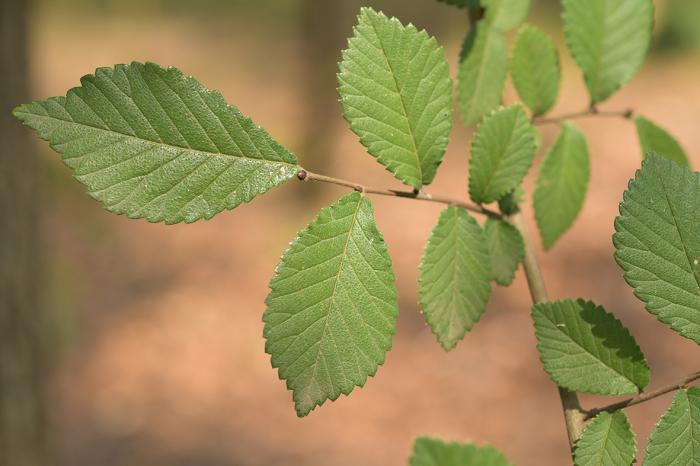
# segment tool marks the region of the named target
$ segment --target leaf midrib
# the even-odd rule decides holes
[[[458,297],[463,298],[456,282],[461,275],[460,271],[459,260],[457,255],[460,242],[459,227],[459,212],[456,207],[451,206],[453,216],[452,220],[453,224],[452,228],[450,232],[451,242],[453,245],[455,253],[454,260],[452,265],[453,273],[451,281],[450,279],[451,297],[451,302],[454,304]],[[457,306],[453,305],[450,308],[450,316],[449,323],[450,334],[452,334],[453,326],[457,318],[458,314]],[[450,339],[450,344],[459,338],[454,337]],[[458,327],[457,331],[458,333],[462,330]]]
[[[485,66],[482,65],[487,62],[493,51],[489,46],[492,33],[493,34],[498,34],[489,29],[485,23],[477,27],[483,27],[484,41],[483,48],[480,59],[474,59],[477,63],[477,76],[475,82],[473,97],[480,93],[483,87],[483,83],[485,74]],[[471,104],[470,108],[475,108],[475,106]]]
[[[686,431],[688,431],[690,442],[689,441],[690,451],[690,459],[694,459],[694,450],[693,431],[692,427],[693,421],[689,394],[687,389],[681,388],[678,393],[682,396],[682,400],[676,397],[671,406],[662,417],[661,422],[669,416],[674,408],[679,407],[680,412],[675,419],[671,421],[666,430],[662,433],[664,434],[676,425],[684,422],[687,416],[687,427],[683,427],[683,433],[666,444],[662,444],[663,448],[659,451],[654,452],[655,456],[651,459],[656,460],[665,454]],[[660,433],[658,432],[653,432],[652,437]],[[650,437],[650,445],[655,439]],[[653,445],[658,448],[661,445]],[[681,401],[684,406],[680,406]],[[678,405],[675,401],[679,401]],[[646,453],[649,453],[648,448]]]
[[[693,278],[697,286],[696,295],[700,295],[700,278],[693,269],[693,260],[688,251],[682,234],[676,218],[676,212],[668,195],[668,191],[663,177],[660,177],[660,181],[663,188],[664,196],[665,199],[670,211],[674,226],[678,234],[679,239],[690,268],[690,273]]]
[[[329,301],[328,310],[325,316],[325,320],[324,327],[319,338],[319,343],[324,340],[329,325],[331,313],[335,305],[335,301],[340,277],[347,259],[347,251],[353,231],[357,221],[357,217],[360,210],[363,199],[362,197],[357,201],[357,205],[350,224],[341,256],[341,260],[339,264],[332,293],[329,297]],[[319,358],[322,352],[320,345],[319,345],[314,362],[311,380],[315,381],[317,370],[319,363]],[[343,369],[343,374],[346,380],[348,379]],[[310,384],[307,384],[304,389],[307,389]]]
[[[604,50],[603,45],[605,41],[605,37],[607,34],[607,22],[606,24],[607,17],[606,13],[607,9],[605,4],[603,7],[603,14],[600,23],[601,27],[599,39],[595,45],[596,54],[595,59],[594,72],[595,88],[596,94],[600,93],[601,81],[601,76],[602,72],[601,68]],[[597,95],[594,100],[598,98]]]
[[[423,171],[415,137],[415,131],[408,116],[407,110],[403,95],[397,79],[396,74],[390,62],[383,43],[380,33],[375,24],[374,20],[370,19],[369,23],[371,24],[378,41],[380,50],[389,70],[396,88],[396,94],[398,95],[403,115],[406,120],[409,130],[414,156],[415,154],[418,177],[419,186],[423,184]]]
[[[689,391],[687,388],[684,392],[688,405],[689,429],[690,438],[691,452],[691,458],[695,458],[695,445],[693,433],[693,420],[692,409]]]
[[[546,80],[536,79],[536,77],[539,73],[540,69],[544,68],[541,61],[536,61],[540,58],[533,54],[534,55],[527,56],[527,59],[522,62],[527,68],[527,72],[525,78],[527,81],[527,86],[534,96],[534,106],[533,113],[538,114],[545,106],[545,104],[542,90],[547,89],[549,84]],[[532,45],[531,43],[525,53],[536,52],[535,47],[539,48],[539,44]],[[535,41],[543,39],[532,28],[533,33],[537,37]],[[544,57],[544,60],[548,59],[550,57]],[[544,55],[542,50],[538,51]]]
[[[250,157],[243,155],[237,155],[204,151],[187,147],[178,146],[162,142],[153,141],[119,131],[108,129],[71,120],[67,120],[49,115],[42,115],[25,111],[16,111],[15,115],[27,115],[34,118],[39,118],[46,119],[102,132],[112,135],[119,135],[141,143],[147,143],[173,150],[182,151],[186,151],[194,153],[203,154],[213,157],[218,157],[239,159],[243,159],[253,161],[265,162],[271,164],[284,165],[292,167],[298,166],[289,162],[270,160],[263,157],[260,158]]]
[[[567,333],[561,330],[557,323],[548,316],[546,312],[539,311],[541,315],[545,317],[549,323],[553,326],[555,330],[567,337],[573,344],[581,349],[586,353],[590,355],[598,364],[607,369],[611,370],[619,375],[624,379],[629,382],[638,389],[638,385],[632,380],[615,368],[610,366],[606,364],[598,357],[592,353],[586,348],[576,341]]]
[[[572,175],[576,175],[583,172],[579,171],[577,166],[575,170],[567,170],[567,163],[578,165],[580,159],[575,139],[578,138],[578,134],[574,133],[572,129],[567,129],[563,138],[560,150],[552,154],[552,165],[554,168],[547,180],[546,184],[540,184],[542,188],[551,190],[548,196],[553,199],[560,198],[564,198],[563,193],[568,194],[567,187],[577,184],[582,184],[585,186],[586,183],[571,183]],[[552,196],[553,191],[557,196]],[[573,179],[577,181],[578,177]]]
[[[519,128],[517,127],[518,119],[518,115],[516,114],[511,128],[505,148],[498,157],[496,164],[493,170],[491,170],[485,183],[483,186],[482,198],[486,196],[491,188],[492,184],[501,170],[504,169],[503,165],[506,158],[513,158],[507,156],[513,142],[515,130]],[[511,164],[512,166],[516,164]]]
[[[606,433],[605,434],[603,440],[603,445],[600,451],[599,460],[599,464],[603,465],[603,460],[606,451],[610,433],[612,429],[612,427],[614,420],[614,415],[610,415]]]

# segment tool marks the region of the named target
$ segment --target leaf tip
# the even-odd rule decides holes
[[[22,122],[24,122],[26,113],[28,113],[27,108],[27,104],[20,104],[12,109],[11,114],[17,119]]]

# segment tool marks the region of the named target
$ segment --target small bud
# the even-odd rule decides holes
[[[301,169],[296,173],[296,177],[301,181],[303,181],[307,178],[308,174],[306,171],[306,170]]]
[[[519,205],[522,200],[523,194],[522,188],[519,187],[514,190],[501,197],[498,201],[499,209],[503,215],[512,215],[520,211]]]

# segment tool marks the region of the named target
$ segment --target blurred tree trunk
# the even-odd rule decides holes
[[[337,64],[341,56],[341,52],[347,45],[347,40],[356,17],[357,0],[330,1],[302,0],[299,25],[304,65],[301,86],[305,115],[299,156],[303,165],[311,170],[326,173],[332,159],[335,134],[342,110],[338,102],[337,89]],[[312,193],[308,185],[301,192],[307,194]]]
[[[28,0],[0,0],[0,329],[0,466],[45,466],[53,463],[47,459],[46,425],[44,397],[46,369],[40,329],[42,321],[39,309],[38,293],[40,280],[38,234],[37,160],[33,152],[29,134],[11,115],[12,108],[28,99],[27,62],[27,26]]]

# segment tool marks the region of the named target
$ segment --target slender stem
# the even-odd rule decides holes
[[[699,379],[700,379],[700,372],[696,372],[686,376],[681,380],[675,383],[663,387],[653,391],[642,393],[634,397],[599,408],[592,409],[586,412],[585,419],[590,419],[602,412],[612,412],[649,401],[673,391],[684,387],[688,384]]]
[[[634,111],[630,108],[619,111],[615,111],[599,110],[596,106],[592,106],[587,109],[582,111],[564,114],[551,117],[537,117],[533,119],[533,123],[537,125],[552,124],[560,124],[567,120],[591,117],[606,117],[630,119],[634,115]]]
[[[331,177],[310,172],[301,168],[297,174],[298,179],[305,182],[310,181],[322,182],[347,187],[359,192],[440,203],[458,206],[473,212],[496,218],[503,218],[501,214],[479,205],[448,197],[436,196],[420,191],[401,191],[368,187],[356,182]],[[525,253],[523,265],[533,303],[545,302],[549,300],[543,278],[532,245],[524,224],[521,212],[511,217],[515,225],[521,232],[525,245]],[[559,393],[562,405],[570,447],[572,452],[576,441],[582,433],[585,422],[585,413],[580,406],[576,393],[559,387]]]
[[[525,251],[523,266],[533,303],[534,304],[549,301],[548,295],[542,274],[540,269],[521,213],[517,213],[511,217],[515,225],[520,231],[524,239]],[[570,448],[573,453],[576,440],[581,436],[585,423],[585,414],[580,405],[577,394],[569,391],[561,387],[558,387],[563,410]]]
[[[473,212],[496,218],[504,218],[501,214],[482,206],[457,199],[441,196],[434,196],[422,191],[402,191],[368,187],[356,182],[331,177],[310,172],[301,168],[296,175],[300,181],[317,181],[347,187],[359,192],[454,205]],[[581,407],[577,394],[560,387],[558,389],[563,411],[570,449],[573,453],[576,442],[582,433],[586,421],[599,412],[619,409],[643,402],[673,390],[680,385],[674,385],[605,407],[586,412]],[[542,274],[521,214],[517,213],[510,218],[523,236],[525,247],[523,265],[533,304],[544,302],[549,300]],[[567,120],[590,117],[609,117],[631,119],[635,112],[631,109],[619,111],[601,111],[595,105],[591,105],[587,110],[550,117],[541,117],[533,118],[533,124],[560,124]],[[685,378],[681,385],[700,378],[700,373]],[[472,23],[479,21],[475,11],[471,16]]]
[[[314,173],[301,169],[297,174],[297,178],[302,181],[314,181],[328,183],[348,187],[356,191],[371,194],[396,197],[439,203],[457,206],[473,212],[489,216],[495,218],[502,218],[501,214],[485,207],[458,199],[442,196],[431,195],[422,191],[405,191],[368,187],[355,182],[331,177]]]
[[[523,262],[523,266],[533,303],[548,301],[546,286],[523,221],[522,215],[519,211],[510,218],[520,231],[525,245],[525,254]],[[573,453],[576,440],[580,437],[585,424],[584,413],[580,406],[578,398],[575,392],[571,392],[558,386],[560,398],[562,405],[569,442],[570,451]],[[575,114],[549,118],[533,119],[534,124],[560,123],[566,119],[583,117],[594,113],[600,115],[602,114],[592,105],[587,111]],[[484,15],[484,9],[477,11],[470,11],[470,23],[473,27]],[[624,111],[625,118],[631,117],[631,111]],[[623,116],[619,112],[616,116]],[[607,117],[607,112],[603,115]]]

